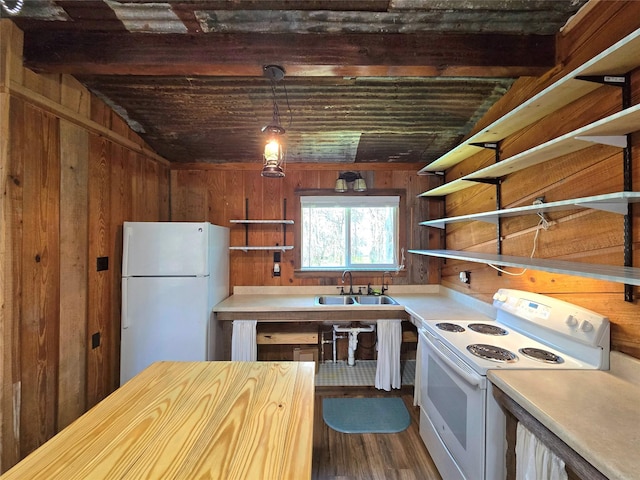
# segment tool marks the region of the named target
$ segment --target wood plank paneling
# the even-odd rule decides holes
[[[114,361],[109,356],[110,349],[109,342],[115,340],[108,337],[111,314],[111,286],[109,270],[97,271],[96,264],[99,257],[108,257],[110,252],[110,168],[111,144],[104,139],[95,135],[90,135],[89,175],[88,179],[89,197],[89,238],[88,251],[89,273],[88,278],[90,302],[88,311],[87,334],[86,345],[91,345],[94,338],[99,345],[88,349],[87,368],[87,400],[89,405],[93,405],[110,393],[113,380],[109,361]],[[115,259],[110,259],[110,264]]]
[[[111,392],[119,386],[120,331],[121,305],[121,276],[122,240],[123,222],[128,220],[132,196],[128,173],[129,151],[118,145],[111,145],[109,161],[109,183],[110,189],[109,198],[108,245],[109,267],[107,278],[110,296],[109,302],[110,308],[110,317],[107,322],[106,329],[103,333],[102,346],[107,352],[108,359],[105,363],[109,371],[109,378],[108,391]],[[158,207],[150,203],[149,208]],[[133,152],[134,157],[139,155]]]
[[[27,104],[23,104],[23,122],[15,127],[24,129],[23,144],[15,145],[24,153],[23,200],[23,228],[21,266],[23,271],[20,326],[21,388],[21,454],[25,455],[42,444],[56,432],[56,403],[46,400],[57,396],[59,324],[59,203],[60,181],[58,120]],[[40,132],[40,136],[34,137],[31,132]]]
[[[2,134],[6,133],[7,143],[0,153],[4,153],[3,167],[6,195],[2,195],[4,225],[12,227],[2,229],[4,252],[2,268],[3,276],[3,308],[0,309],[2,334],[2,432],[3,446],[1,454],[2,466],[11,465],[21,459],[20,442],[21,379],[20,374],[21,361],[20,350],[20,326],[22,287],[22,272],[21,268],[23,225],[23,178],[24,174],[23,151],[17,146],[24,143],[24,131],[16,126],[23,124],[23,110],[21,102],[6,95],[0,94],[4,100],[3,118],[6,122]]]
[[[60,126],[61,187],[60,192],[60,311],[64,312],[60,317],[60,357],[58,391],[58,428],[63,428],[81,415],[86,409],[86,393],[84,387],[86,375],[86,326],[88,297],[87,292],[88,258],[87,254],[88,238],[88,160],[89,152],[87,131],[61,119]]]

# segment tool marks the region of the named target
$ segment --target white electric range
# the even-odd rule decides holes
[[[589,310],[551,297],[513,289],[500,289],[494,296],[493,304],[497,311],[496,321],[443,319],[423,322],[420,329],[419,360],[421,421],[420,433],[442,476],[448,480],[497,480],[505,478],[505,416],[493,397],[491,383],[486,380],[487,369],[608,369],[610,332],[608,318]]]

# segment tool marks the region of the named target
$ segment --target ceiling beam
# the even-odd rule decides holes
[[[262,76],[262,66],[275,63],[284,66],[288,76],[447,76],[512,77],[540,75],[555,65],[555,44],[553,36],[494,34],[454,34],[432,33],[398,34],[172,34],[103,33],[28,30],[25,34],[24,58],[25,66],[39,72],[77,74],[142,75],[183,76],[187,75],[226,76]]]

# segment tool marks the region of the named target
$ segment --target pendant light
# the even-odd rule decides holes
[[[285,176],[284,167],[285,158],[284,151],[284,138],[285,130],[280,124],[280,120],[278,106],[276,100],[276,83],[284,78],[284,69],[276,65],[268,65],[263,68],[263,73],[271,82],[273,105],[273,115],[271,123],[262,128],[262,131],[266,136],[263,154],[263,168],[261,174],[264,177],[280,178]]]

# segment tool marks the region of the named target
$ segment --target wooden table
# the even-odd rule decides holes
[[[309,479],[311,474],[314,398],[314,362],[158,362],[146,369],[27,457],[2,476],[2,480],[17,479],[194,479]]]

